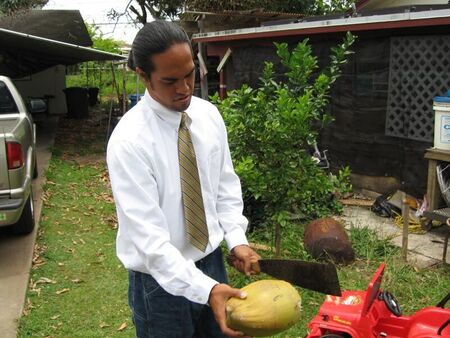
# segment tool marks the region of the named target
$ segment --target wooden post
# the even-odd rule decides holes
[[[115,74],[114,64],[111,62],[112,80],[112,84],[113,88],[115,88],[117,96],[117,98],[120,105],[120,91],[117,84]]]
[[[122,70],[122,82],[123,86],[122,99],[122,115],[123,113],[124,115],[127,110],[127,101],[126,82],[126,65],[124,62]]]
[[[204,77],[200,76],[201,96],[203,99],[207,100],[208,98],[208,83],[207,76],[205,73]],[[206,66],[207,63],[207,57],[205,51],[205,47],[202,42],[198,42],[198,50],[201,55],[202,56]],[[203,21],[206,15],[202,15],[202,17],[198,22],[199,31],[201,34],[204,30],[204,23]]]
[[[401,193],[402,207],[403,228],[402,237],[402,256],[404,260],[407,260],[408,243],[409,221],[409,206],[407,202],[406,194],[407,193],[403,192]]]
[[[224,69],[222,69],[219,74],[220,78],[219,89],[219,93],[220,99],[224,100],[227,96],[227,91],[226,78],[225,74]]]

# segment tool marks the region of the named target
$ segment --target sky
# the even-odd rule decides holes
[[[139,29],[130,24],[126,24],[130,19],[124,16],[119,20],[119,24],[116,25],[107,18],[107,14],[112,7],[118,12],[124,12],[125,9],[130,0],[49,0],[44,9],[76,9],[80,11],[84,21],[90,24],[101,24],[97,25],[105,38],[113,38],[116,40],[121,40],[131,44],[138,30]]]

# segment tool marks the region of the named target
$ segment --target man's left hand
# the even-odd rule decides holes
[[[247,276],[256,274],[260,273],[259,268],[258,260],[262,257],[247,245],[238,245],[231,250],[231,262],[234,267],[239,271],[247,275]]]

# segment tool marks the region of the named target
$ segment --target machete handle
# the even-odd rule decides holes
[[[257,262],[252,262],[251,265],[252,274],[258,274],[261,272],[259,263]],[[226,258],[227,263],[231,266],[235,267],[234,262],[234,261],[238,259],[234,254],[229,254]]]

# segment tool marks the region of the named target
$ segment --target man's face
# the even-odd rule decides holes
[[[195,67],[190,46],[186,43],[173,44],[167,51],[159,54],[155,54],[152,58],[155,68],[151,74],[150,79],[145,80],[146,87],[150,95],[157,101],[164,106],[172,110],[179,111],[184,111],[189,107],[194,88],[195,76]]]

